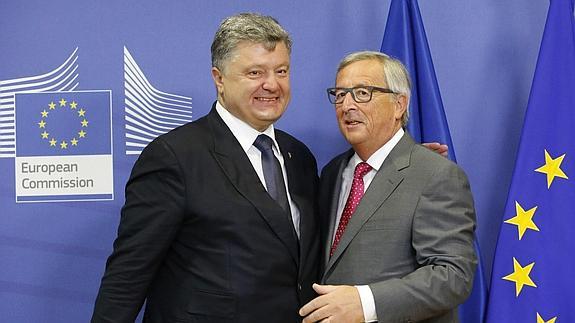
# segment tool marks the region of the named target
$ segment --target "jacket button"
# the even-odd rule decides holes
[[[298,283],[298,290],[302,291],[300,290],[302,290],[301,284]]]

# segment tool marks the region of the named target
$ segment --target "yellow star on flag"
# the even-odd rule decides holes
[[[39,127],[40,128],[45,128],[46,122],[43,120],[42,120],[38,123]]]
[[[79,132],[78,133],[78,134],[80,138],[84,138],[86,136],[86,132],[82,130]]]
[[[48,115],[50,113],[45,110],[44,110],[41,112],[42,118],[46,118]]]
[[[57,105],[53,102],[52,101],[49,105],[49,109],[52,110],[54,110],[56,106]]]
[[[519,203],[515,200],[516,208],[516,215],[513,217],[503,222],[514,225],[516,224],[519,236],[520,241],[528,228],[535,231],[539,231],[539,229],[533,221],[532,219],[537,209],[537,206],[525,211]]]
[[[72,109],[76,109],[77,105],[78,104],[74,101],[73,100],[70,104],[70,108]]]
[[[551,320],[546,321],[542,318],[538,312],[537,313],[537,323],[554,323],[556,322],[557,316],[550,319]]]
[[[61,149],[67,149],[68,145],[66,141],[62,141],[60,144]]]
[[[74,138],[70,140],[72,145],[75,146],[77,146],[78,142],[79,141],[75,138]]]
[[[48,133],[45,131],[41,133],[42,139],[48,139],[49,133]]]
[[[49,141],[50,145],[51,146],[56,146],[57,141],[53,138]]]
[[[568,179],[567,175],[562,171],[560,167],[563,160],[566,154],[564,154],[554,159],[550,156],[546,149],[545,152],[545,164],[534,171],[547,174],[547,184],[549,189],[555,177],[559,177],[561,178]]]
[[[533,287],[537,287],[531,279],[529,275],[535,263],[534,262],[524,267],[517,261],[515,257],[513,257],[513,263],[514,271],[510,274],[502,278],[502,279],[510,281],[515,282],[516,292],[516,297],[518,297],[524,285]]]
[[[82,127],[87,127],[88,126],[88,122],[85,118],[81,123]]]
[[[81,117],[85,116],[85,112],[87,112],[81,108],[78,112],[78,115]]]
[[[62,98],[59,102],[61,107],[66,105],[67,101]]]

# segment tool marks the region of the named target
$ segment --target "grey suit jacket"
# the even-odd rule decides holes
[[[371,183],[350,221],[333,256],[329,258],[329,251],[334,228],[343,170],[353,154],[351,150],[333,159],[322,171],[320,183],[320,209],[323,247],[322,254],[322,282],[328,284],[369,285],[373,293],[379,322],[458,322],[456,307],[465,300],[471,290],[476,263],[473,242],[475,223],[475,213],[469,184],[465,173],[455,164],[443,157],[419,145],[406,133],[393,149]]]

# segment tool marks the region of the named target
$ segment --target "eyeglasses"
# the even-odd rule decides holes
[[[358,103],[365,103],[371,101],[373,93],[373,91],[378,91],[383,93],[387,93],[396,94],[396,92],[386,88],[377,87],[373,86],[357,86],[359,87],[347,88],[328,88],[327,92],[329,100],[332,104],[341,104],[345,99],[347,93],[351,93],[353,100]]]

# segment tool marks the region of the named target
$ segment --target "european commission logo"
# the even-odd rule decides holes
[[[113,173],[111,103],[111,91],[76,91],[68,92],[15,93],[15,138],[16,156],[15,160],[16,184],[16,202],[70,201],[87,200],[113,200]]]
[[[158,136],[184,124],[192,121],[192,98],[185,96],[164,92],[157,89],[151,84],[139,66],[126,47],[124,47],[124,57],[125,113],[126,155],[139,155],[144,148],[154,139]]]
[[[15,158],[15,182],[16,202],[56,202],[90,200],[113,200],[113,176],[111,106],[111,90],[79,91],[79,58],[77,47],[61,65],[46,73],[42,74],[0,81],[0,158]],[[137,155],[156,137],[192,120],[192,97],[165,92],[155,88],[145,75],[128,50],[124,46],[124,129],[125,155]]]

